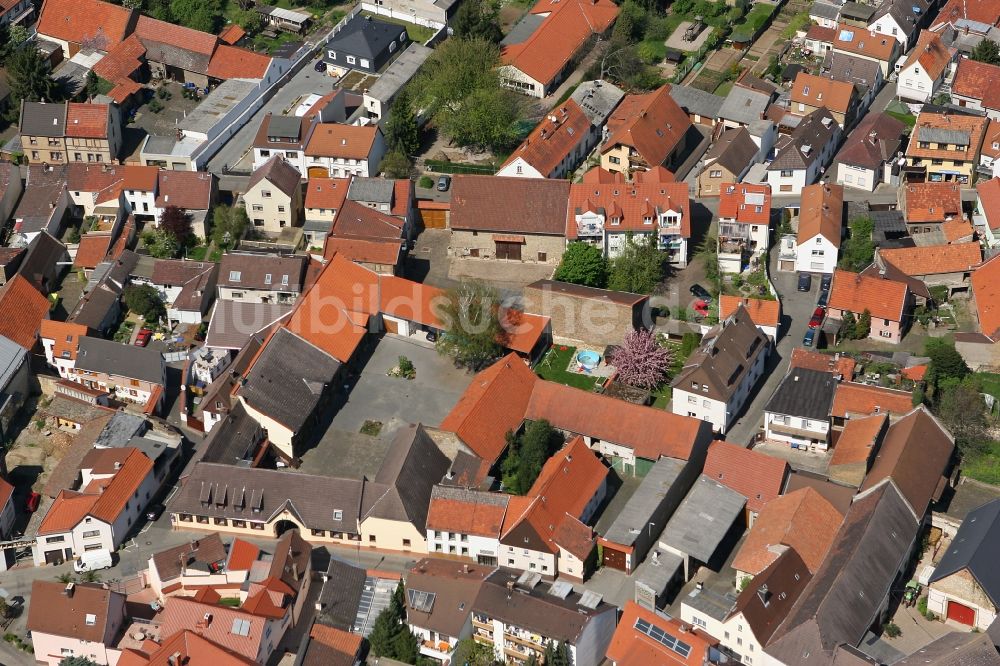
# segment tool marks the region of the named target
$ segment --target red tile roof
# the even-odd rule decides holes
[[[164,21],[145,15],[140,15],[133,34],[144,42],[151,42],[168,46],[204,56],[211,56],[215,50],[219,39],[214,35],[177,24]]]
[[[142,65],[146,50],[142,43],[136,35],[131,35],[126,39],[112,46],[104,57],[95,64],[93,70],[96,75],[116,85],[131,83],[139,85],[130,79],[139,69]]]
[[[549,85],[592,35],[605,33],[616,17],[620,8],[609,0],[542,0],[531,9],[531,13],[545,16],[543,21],[524,42],[503,46],[501,58],[503,63],[515,67],[543,85]]]
[[[373,149],[378,129],[377,125],[359,126],[334,123],[321,123],[316,126],[311,135],[304,151],[307,156],[332,157],[350,159],[367,160]]]
[[[445,292],[439,288],[393,276],[380,276],[379,281],[379,303],[378,310],[391,316],[439,329],[445,328],[438,314],[437,309],[445,298]]]
[[[771,207],[771,189],[769,185],[745,183],[736,184],[732,183],[724,183],[720,185],[719,217],[734,220],[741,223],[763,225],[769,224]],[[761,195],[764,199],[762,204],[748,202],[748,198],[754,202],[760,200]]]
[[[843,515],[827,500],[813,488],[803,488],[768,502],[758,516],[731,565],[738,571],[756,575],[765,570],[780,554],[780,550],[773,547],[783,545],[795,549],[811,573],[815,573],[825,558],[843,521]]]
[[[124,189],[146,192],[153,192],[156,190],[160,168],[152,166],[129,165],[125,165],[122,170],[123,182]]]
[[[502,341],[504,348],[523,354],[530,354],[549,328],[550,324],[550,318],[546,316],[525,312],[510,308],[503,310],[501,320],[507,334]]]
[[[20,275],[17,275],[0,287],[0,334],[30,351],[35,345],[42,321],[48,318],[50,301],[26,279]]]
[[[324,251],[325,260],[330,260],[333,256],[340,254],[357,263],[368,263],[392,266],[399,262],[402,244],[401,240],[337,237],[329,236],[326,240]]]
[[[924,110],[918,116],[905,152],[906,157],[941,159],[947,159],[970,162],[976,162],[989,121],[986,117],[939,113]],[[955,145],[952,149],[938,148],[939,142],[935,140],[927,141],[928,147],[921,146],[921,135],[924,129],[945,129],[960,132],[968,136],[968,145]]]
[[[246,31],[242,27],[235,23],[232,23],[224,28],[219,35],[219,39],[224,42],[231,45],[235,45],[246,35]]]
[[[828,308],[859,313],[868,310],[872,317],[898,322],[903,320],[908,291],[907,284],[884,278],[867,276],[838,269],[834,273],[829,300]]]
[[[978,183],[976,187],[982,210],[986,218],[987,224],[991,230],[995,230],[1000,229],[1000,177],[996,177],[987,181]]]
[[[994,341],[1000,340],[1000,259],[993,257],[982,265],[972,274],[971,281],[979,323],[980,332]]]
[[[410,209],[413,204],[413,182],[408,179],[395,179],[394,184],[393,201],[391,210],[391,214],[395,216],[404,217],[410,213]]]
[[[836,29],[822,26],[813,23],[809,28],[806,34],[806,40],[809,40],[832,43],[836,35]]]
[[[799,103],[818,108],[824,107],[835,113],[846,114],[850,109],[853,101],[857,96],[854,84],[826,77],[817,76],[804,71],[800,71],[794,81],[791,92],[791,101],[793,105]]]
[[[168,635],[187,630],[195,631],[206,639],[251,660],[256,660],[262,644],[265,626],[268,620],[225,606],[204,604],[181,597],[172,597],[160,615],[162,635]],[[231,630],[236,619],[243,620],[249,624],[247,635],[238,635]],[[206,614],[211,615],[211,620],[206,626],[203,619]]]
[[[576,216],[585,213],[599,213],[603,210],[606,230],[643,232],[655,228],[658,215],[671,211],[680,214],[681,236],[688,239],[691,235],[690,195],[687,183],[675,183],[673,174],[661,166],[648,172],[637,172],[633,184],[607,177],[609,173],[599,167],[586,172],[582,182],[570,185],[566,225],[566,237],[574,240],[578,235]]]
[[[912,410],[912,402],[913,396],[911,392],[873,386],[851,382],[841,382],[837,387],[831,407],[831,415],[838,418],[845,418],[849,416],[880,414],[888,413],[898,415],[906,414]]]
[[[455,406],[442,422],[441,429],[456,433],[479,457],[494,463],[507,446],[506,433],[519,428],[524,419],[535,384],[541,382],[521,359],[511,354],[477,374]]]
[[[984,107],[990,109],[1000,108],[1000,88],[995,84],[1000,78],[1000,66],[976,61],[969,58],[961,58],[956,69],[952,84],[952,92],[957,95],[981,101]]]
[[[929,246],[906,248],[895,248],[879,249],[878,252],[881,257],[907,275],[912,276],[970,272],[981,263],[982,257],[980,244],[976,241],[939,246]]]
[[[452,187],[450,225],[454,229],[520,234],[543,234],[565,236],[570,182],[560,179],[524,178],[471,175],[455,175]]]
[[[208,210],[211,206],[211,201],[214,184],[214,178],[212,174],[202,172],[178,171],[162,169],[158,173],[158,189],[155,203],[157,207],[164,208],[169,205],[188,210]]]
[[[105,258],[111,245],[112,237],[110,234],[87,233],[81,238],[73,265],[78,268],[93,269]]]
[[[261,551],[259,547],[242,539],[236,538],[230,546],[227,568],[232,571],[249,571],[253,564],[260,556]]]
[[[477,494],[470,493],[468,499],[461,499],[445,497],[432,497],[429,505],[426,523],[428,529],[459,532],[465,534],[494,538],[499,538],[507,506],[503,503],[492,501],[478,501]],[[487,495],[484,499],[492,499]]]
[[[99,138],[103,139],[108,137],[109,106],[105,104],[85,103],[75,103],[71,102],[67,104],[66,126],[65,133],[67,137],[88,138]]]
[[[753,298],[744,298],[728,295],[720,295],[720,319],[725,320],[737,310],[740,305],[744,306],[752,321],[759,327],[778,327],[780,321],[781,307],[779,301]]]
[[[311,178],[307,181],[304,208],[309,209],[339,210],[345,202],[351,179],[341,178]]]
[[[885,414],[879,414],[866,417],[850,419],[847,423],[837,439],[832,458],[829,464],[831,468],[841,465],[867,463],[871,458],[876,446],[878,438],[889,417]]]
[[[612,661],[616,666],[670,666],[674,665],[701,666],[707,662],[710,647],[718,645],[718,640],[676,619],[669,619],[639,606],[636,602],[629,600],[625,605],[619,622],[606,652],[607,659]],[[636,629],[635,624],[641,619],[672,637],[682,641],[691,647],[690,651],[686,657],[666,647],[663,643]]]
[[[939,13],[934,23],[947,21],[953,22],[963,18],[994,26],[1000,26],[1000,12],[996,0],[950,0]]]
[[[309,634],[312,641],[321,644],[342,654],[347,655],[352,658],[360,651],[364,638],[363,636],[314,622]]]
[[[650,167],[662,165],[673,151],[683,140],[686,133],[692,124],[688,116],[670,96],[671,85],[666,84],[655,91],[646,94],[626,96],[608,119],[606,126],[608,137],[601,149],[603,153],[618,145],[632,146]]]
[[[158,642],[147,639],[140,648],[125,648],[118,662],[118,666],[172,666],[178,662],[178,654],[180,663],[192,664],[211,664],[215,666],[253,666],[257,663],[254,659],[240,655],[209,640],[194,631],[185,629],[177,632]]]
[[[14,486],[0,477],[0,512],[6,507],[7,502],[11,499],[14,490]]]
[[[99,50],[107,50],[125,39],[130,27],[130,23],[133,12],[121,6],[99,0],[44,0],[37,26],[39,35],[53,37],[58,40],[91,46]]]
[[[501,169],[518,159],[522,160],[533,168],[544,177],[550,177],[556,169],[588,136],[590,129],[590,120],[574,100],[568,99],[547,114],[522,143],[511,154]]]
[[[841,243],[843,220],[844,189],[841,185],[826,183],[818,183],[802,188],[797,242],[800,246],[817,236],[821,236],[827,240],[835,247],[839,248]]]
[[[907,183],[901,190],[902,195],[905,199],[905,218],[908,223],[939,222],[962,216],[961,191],[958,183],[934,182],[924,183]]]
[[[909,56],[901,68],[906,69],[915,63],[919,64],[929,76],[932,81],[939,79],[955,55],[957,51],[945,45],[939,34],[928,30],[923,30],[919,35],[917,43],[912,49]]]
[[[973,240],[975,231],[970,221],[962,217],[957,217],[941,224],[941,231],[943,232],[945,239],[949,244],[963,242],[967,242]]]
[[[861,56],[885,62],[890,62],[898,42],[894,36],[874,32],[860,27],[842,23],[836,28],[832,44],[834,49]]]
[[[704,474],[747,498],[747,506],[750,511],[759,512],[766,503],[776,498],[782,491],[790,468],[785,461],[739,445],[722,441],[714,441],[709,448],[704,468]]]
[[[835,354],[826,354],[801,348],[795,348],[792,352],[790,367],[797,368],[803,368],[827,372],[838,375],[847,381],[852,380],[856,363],[850,356]]]
[[[239,78],[252,79],[262,79],[270,66],[272,60],[269,56],[226,44],[220,44],[215,50],[209,63],[207,75],[214,78],[223,79]]]

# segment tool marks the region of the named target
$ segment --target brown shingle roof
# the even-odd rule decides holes
[[[608,119],[606,127],[608,138],[600,150],[604,152],[618,145],[630,146],[636,150],[650,167],[662,165],[675,148],[683,141],[686,133],[692,124],[688,116],[670,96],[670,85],[666,84],[655,91],[640,95],[627,95]]]
[[[791,103],[796,104],[800,103],[814,107],[825,107],[834,112],[845,114],[849,111],[853,99],[857,96],[855,86],[851,83],[815,75],[802,71],[796,77],[791,92]]]
[[[66,584],[56,581],[36,580],[32,582],[27,627],[29,631],[102,644],[115,638],[107,636],[109,622],[119,622],[125,618],[114,618],[109,616],[115,607],[124,610],[124,595],[109,590],[98,584],[75,583],[72,596],[65,595]],[[87,623],[87,615],[94,615],[94,623]]]
[[[763,571],[776,560],[780,553],[779,545],[790,546],[801,556],[810,573],[815,573],[824,559],[843,521],[843,516],[832,504],[811,488],[798,490],[768,502],[758,516],[732,564],[734,569],[755,575]]]
[[[576,102],[570,98],[546,115],[524,141],[510,155],[503,167],[519,158],[534,168],[544,177],[548,177],[586,137],[590,130],[590,121]]]
[[[837,387],[831,409],[831,415],[838,418],[845,418],[852,415],[866,415],[886,413],[899,415],[909,413],[912,408],[912,396],[910,392],[851,382],[841,382]]]
[[[247,186],[248,191],[264,180],[268,181],[289,197],[294,197],[297,188],[300,188],[301,176],[296,168],[289,163],[281,155],[274,155],[267,162],[252,173]]]
[[[837,156],[837,162],[877,169],[886,161],[892,159],[899,150],[904,123],[886,113],[867,113],[847,139]]]
[[[825,238],[835,247],[840,247],[842,233],[844,189],[841,185],[826,183],[819,183],[802,188],[802,194],[797,242],[801,245],[818,236]]]
[[[723,441],[716,441],[709,447],[704,469],[705,475],[745,496],[747,500],[747,506],[750,511],[759,512],[767,503],[776,498],[782,492],[789,468],[785,461],[741,446]]]
[[[767,568],[755,576],[739,595],[729,616],[741,613],[760,645],[766,645],[774,631],[785,617],[811,578],[811,573],[794,548],[786,548]]]
[[[361,126],[348,125],[333,123],[323,123],[317,125],[311,135],[305,149],[305,154],[309,156],[343,158],[348,159],[367,160],[372,151],[378,131],[377,125]]]
[[[158,174],[158,189],[155,203],[157,207],[163,208],[170,205],[187,210],[208,210],[211,206],[211,198],[214,185],[214,177],[211,173],[167,170],[160,170]]]
[[[565,234],[566,214],[570,183],[564,180],[513,178],[471,175],[456,175],[452,187],[450,226],[454,229],[501,232],[544,234],[561,236]]]
[[[224,562],[227,557],[226,547],[222,541],[219,533],[215,532],[155,553],[152,558],[160,582],[170,581],[180,576],[186,567],[194,567],[207,571],[211,565]]]

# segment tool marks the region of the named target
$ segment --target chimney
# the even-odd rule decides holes
[[[765,583],[758,588],[757,594],[761,602],[765,608],[769,605],[769,600],[771,595]]]
[[[64,595],[69,598],[73,597],[75,589],[75,583],[71,582],[67,583],[64,589]]]
[[[467,564],[463,564],[463,572],[464,574],[468,574],[469,572],[469,565]]]
[[[511,599],[513,590],[514,588],[514,581],[508,581],[506,584],[507,596],[507,600]]]
[[[168,657],[168,666],[179,666],[183,663],[181,662],[182,656],[180,652],[175,652]]]

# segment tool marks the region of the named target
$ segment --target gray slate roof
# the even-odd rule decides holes
[[[21,111],[20,134],[31,136],[62,137],[65,135],[65,128],[68,105],[64,103],[23,102]]]
[[[255,522],[266,522],[286,510],[297,516],[308,529],[319,529],[356,534],[358,529],[358,516],[364,481],[304,474],[291,471],[250,468],[199,461],[181,482],[180,488],[168,505],[170,512],[202,515]],[[341,520],[334,519],[335,510],[342,511]],[[258,504],[261,510],[254,510],[254,504]]]
[[[25,361],[27,356],[27,351],[19,345],[4,336],[0,335],[0,394],[1,396],[8,385]]]
[[[261,330],[290,313],[293,307],[289,304],[249,302],[244,301],[218,300],[213,311],[206,337],[205,346],[214,348],[238,350],[242,348],[253,334]]]
[[[980,633],[969,633],[961,631],[953,631],[946,634],[901,660],[893,662],[893,666],[997,666],[1000,662],[1000,657],[988,634]]]
[[[881,72],[879,63],[875,61],[857,57],[844,53],[836,53],[828,50],[821,67],[820,76],[829,77],[835,80],[851,83],[862,88],[861,93],[872,87],[878,79]]]
[[[840,13],[840,5],[817,0],[812,5],[809,11],[810,16],[814,16],[827,19],[834,21],[838,20]]]
[[[397,24],[386,22],[373,17],[365,16],[359,13],[352,19],[332,38],[327,43],[326,48],[373,60],[388,49],[389,44],[396,39],[405,31],[404,27]]]
[[[274,419],[294,432],[298,431],[311,415],[318,404],[325,388],[340,368],[339,362],[284,328],[279,328],[248,373],[240,394],[253,408]]]
[[[1000,499],[996,499],[970,512],[965,518],[950,546],[940,561],[930,579],[931,583],[941,580],[964,569],[968,569],[985,592],[996,606],[1000,606],[1000,567],[996,567],[996,559],[1000,542]]]
[[[726,99],[720,96],[694,87],[679,85],[672,85],[670,91],[671,98],[688,114],[696,114],[708,118],[717,118]]]
[[[833,140],[839,126],[828,110],[824,107],[811,113],[803,119],[793,131],[786,141],[782,141],[775,158],[768,167],[768,171],[793,169],[805,169],[820,157],[824,146]],[[809,147],[808,154],[804,151],[805,147]]]
[[[573,93],[570,98],[575,101],[590,121],[593,126],[601,127],[606,123],[607,119],[622,100],[625,94],[621,89],[607,81],[599,80],[582,82]]]
[[[884,484],[872,492],[854,501],[827,557],[767,646],[766,652],[784,663],[811,666],[818,664],[833,664],[835,649],[842,643],[858,645],[873,621],[900,568],[911,551],[919,527],[907,503],[892,484]]]
[[[316,622],[321,625],[333,627],[349,633],[354,627],[359,605],[363,594],[367,575],[365,570],[333,556],[330,560],[326,573],[326,579],[317,600],[318,610]]]
[[[162,369],[164,364],[162,355],[154,349],[123,344],[95,337],[82,337],[79,341],[79,349],[76,365],[77,369],[108,373],[158,384],[163,381]]]
[[[25,234],[40,231],[47,225],[53,213],[53,207],[67,188],[66,167],[58,166],[47,168],[41,165],[31,165],[28,169],[28,173],[22,197],[14,213],[14,218],[19,221],[18,231]]]
[[[241,402],[237,402],[233,408],[222,420],[214,426],[200,448],[202,455],[201,460],[207,462],[250,467],[257,446],[266,436],[259,423],[249,415]]]
[[[943,128],[933,127],[921,126],[919,134],[920,140],[933,143],[952,144],[960,146],[968,146],[970,142],[970,133],[967,131]]]
[[[791,368],[766,405],[765,411],[774,413],[824,421],[828,419],[837,384],[831,373],[803,368]]]
[[[654,513],[684,469],[686,462],[671,458],[661,457],[656,461],[603,536],[611,542],[627,545],[635,542],[637,534],[632,531],[645,529],[650,517]]]
[[[747,499],[735,491],[702,474],[671,518],[660,537],[660,542],[705,563],[709,562],[735,521],[742,513]]]
[[[394,186],[394,181],[382,178],[364,177],[356,177],[351,180],[347,196],[348,200],[363,202],[377,203],[391,205],[393,200]]]
[[[729,129],[724,131],[703,158],[707,169],[718,165],[723,167],[738,177],[742,175],[754,159],[759,149],[751,137],[746,127],[735,129]]]
[[[770,95],[765,93],[745,88],[741,86],[734,86],[719,109],[717,117],[746,125],[762,118],[770,102]]]
[[[144,434],[147,428],[146,419],[137,415],[119,411],[114,414],[94,441],[94,446],[100,448],[118,448],[129,446],[129,442],[135,437]]]

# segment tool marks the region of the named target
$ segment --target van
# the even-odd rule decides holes
[[[113,561],[111,553],[105,550],[84,552],[74,564],[74,570],[78,573],[107,569],[113,567]]]

